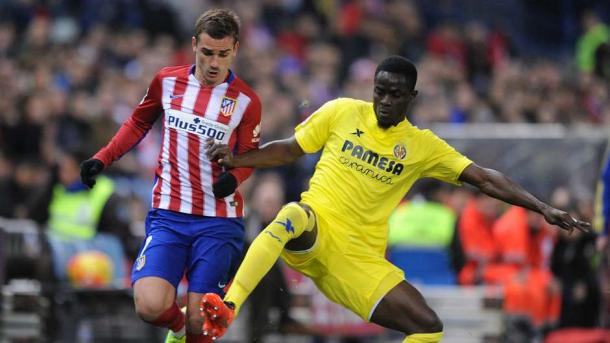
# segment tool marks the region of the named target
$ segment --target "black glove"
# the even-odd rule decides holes
[[[89,159],[82,162],[80,166],[81,170],[80,174],[82,183],[86,185],[92,189],[96,182],[94,177],[101,172],[104,168],[104,164],[100,160],[96,159]]]
[[[235,192],[237,185],[237,180],[234,175],[227,171],[226,171],[221,174],[213,185],[213,193],[216,198],[223,198]]]

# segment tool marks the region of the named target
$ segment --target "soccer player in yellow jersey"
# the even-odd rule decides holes
[[[567,230],[589,230],[588,224],[542,202],[499,172],[479,166],[458,152],[429,130],[420,130],[408,121],[407,113],[416,94],[417,70],[411,62],[399,56],[390,56],[380,63],[375,71],[373,103],[353,99],[341,98],[328,102],[297,127],[293,137],[268,143],[260,149],[234,156],[226,145],[208,142],[207,156],[228,168],[243,167],[270,167],[291,163],[304,154],[323,150],[308,190],[303,193],[300,202],[287,204],[253,242],[224,300],[211,293],[202,298],[202,314],[205,318],[203,332],[214,337],[221,337],[248,295],[280,256],[292,268],[311,278],[328,298],[348,308],[366,320],[406,334],[405,342],[438,342],[442,337],[443,325],[434,311],[429,307],[420,293],[406,280],[403,272],[384,258],[387,238],[387,222],[389,215],[417,179],[430,177],[458,185],[465,181],[490,196],[541,213],[548,222]]]

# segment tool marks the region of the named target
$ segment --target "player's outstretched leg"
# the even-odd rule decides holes
[[[257,237],[252,243],[243,261],[236,274],[223,302],[221,298],[214,294],[205,294],[202,300],[201,313],[205,320],[203,328],[210,336],[221,337],[225,332],[231,321],[227,316],[236,316],[248,296],[275,263],[288,242],[294,243],[296,248],[303,247],[308,247],[307,242],[315,240],[315,215],[304,205],[296,203],[289,203],[280,210],[276,217]],[[235,309],[228,308],[227,303],[232,304]],[[304,235],[305,231],[309,234]]]
[[[443,327],[442,323],[436,314],[427,304],[421,293],[406,281],[402,281],[396,286],[382,299],[371,317],[371,321],[382,326],[405,333],[407,336],[404,342],[413,343],[435,343],[441,341],[443,334]]]
[[[310,247],[300,241],[315,241],[315,215],[310,211],[305,209],[304,205],[294,202],[286,205],[279,211],[276,217],[256,238],[252,243],[244,259],[237,272],[224,300],[236,305],[235,312],[238,314],[242,304],[264,276],[276,262],[285,246],[290,242],[289,249],[296,250],[300,247]]]

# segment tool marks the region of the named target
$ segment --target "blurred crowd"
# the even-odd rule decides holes
[[[389,221],[390,243],[389,258],[406,271],[407,278],[419,284],[499,285],[503,288],[503,310],[505,314],[506,342],[536,342],[550,330],[561,328],[591,328],[603,326],[610,309],[601,294],[608,291],[608,277],[600,272],[600,252],[596,245],[595,234],[557,230],[546,223],[541,215],[516,206],[510,206],[468,187],[457,188],[429,180],[422,182],[395,211]],[[590,201],[578,201],[566,188],[560,187],[553,192],[549,204],[567,210],[580,218],[592,219],[594,210]],[[447,267],[439,269],[434,261],[438,255],[445,256]]]
[[[105,144],[141,100],[152,77],[163,66],[193,63],[190,29],[198,15],[212,6],[232,7],[242,19],[242,34],[235,71],[258,92],[263,108],[262,142],[290,136],[294,126],[325,102],[339,96],[371,100],[373,75],[377,62],[389,54],[400,54],[414,60],[420,73],[417,88],[420,93],[409,119],[421,127],[436,123],[550,123],[603,126],[610,124],[610,29],[599,14],[610,13],[579,8],[570,20],[578,26],[569,54],[537,54],[524,49],[523,38],[514,36],[510,27],[493,24],[492,20],[440,16],[447,2],[456,6],[459,1],[430,2],[411,0],[354,0],[346,1],[300,0],[220,1],[102,0],[17,0],[0,2],[0,217],[33,219],[44,226],[48,223],[54,185],[68,187],[78,179],[78,162]],[[106,223],[97,229],[118,233],[132,259],[143,232],[143,223],[150,201],[150,190],[161,136],[156,126],[145,139],[108,171],[122,205],[112,205]],[[315,156],[304,158],[295,166],[278,169],[281,198],[296,200],[315,164]],[[241,185],[247,197],[255,181]],[[582,218],[591,220],[590,208],[581,209]],[[484,1],[466,1],[471,7]],[[579,4],[596,4],[589,0]]]
[[[351,1],[180,1],[52,1],[17,0],[0,3],[0,160],[2,180],[10,179],[16,167],[45,169],[57,161],[57,151],[74,149],[95,150],[106,142],[141,99],[152,76],[163,66],[193,63],[189,31],[197,15],[210,6],[228,6],[235,9],[242,19],[241,45],[235,70],[259,93],[263,106],[263,142],[290,135],[294,126],[326,101],[341,95],[370,100],[373,74],[377,62],[387,54],[398,53],[414,60],[419,68],[419,96],[410,119],[420,126],[436,123],[520,122],[605,125],[610,120],[609,71],[606,45],[610,40],[610,28],[592,11],[581,11],[577,16],[581,29],[570,56],[538,56],[519,49],[507,29],[489,24],[492,20],[459,20],[440,17],[442,3],[433,12],[429,3],[414,1],[357,0]],[[115,171],[149,180],[156,165],[159,130],[153,130],[145,141],[116,165]],[[10,201],[0,210],[4,216],[19,216],[19,201]],[[305,161],[301,179],[305,179],[311,163]],[[43,173],[35,172],[33,178],[41,179]],[[37,180],[15,180],[20,184]],[[293,199],[300,189],[287,197]]]

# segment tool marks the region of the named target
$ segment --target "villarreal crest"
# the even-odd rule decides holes
[[[222,100],[220,109],[220,113],[224,116],[228,117],[232,115],[236,107],[237,100],[232,98],[226,97],[225,96]]]

